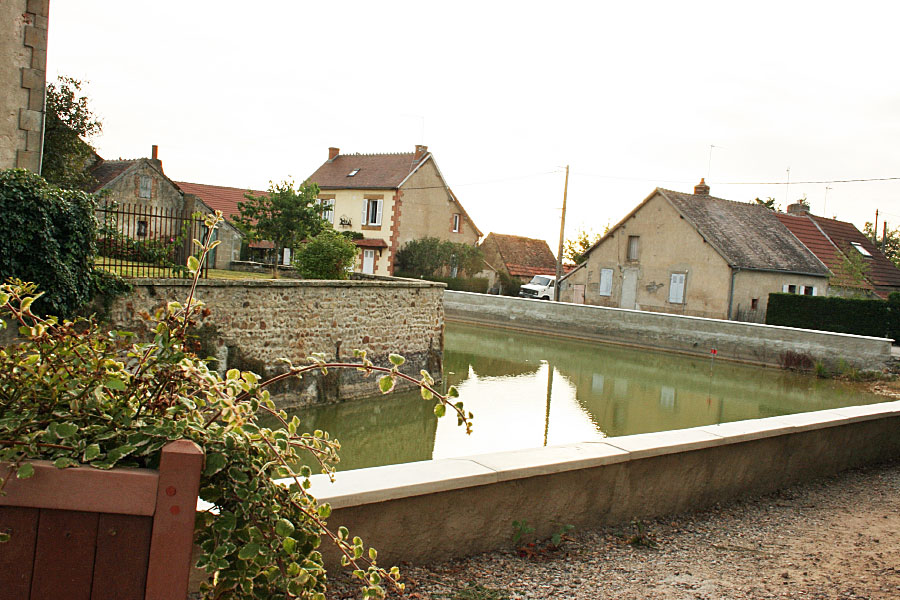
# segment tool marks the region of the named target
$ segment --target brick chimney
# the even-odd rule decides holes
[[[158,160],[158,145],[153,144],[151,150],[151,158],[154,160]]]
[[[796,203],[788,205],[786,209],[787,213],[789,214],[802,216],[810,213],[810,209],[808,205],[804,203],[800,202],[796,202]]]
[[[414,161],[418,162],[426,155],[428,151],[427,146],[423,145],[416,145],[415,150]]]
[[[710,187],[705,183],[705,178],[701,178],[701,182],[694,187],[694,195],[709,196],[710,191]]]
[[[340,153],[340,149],[336,147],[329,147],[328,160],[330,162],[334,160]]]

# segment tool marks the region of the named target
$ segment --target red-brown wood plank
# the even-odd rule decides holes
[[[203,453],[197,445],[188,440],[179,440],[167,444],[162,451],[159,472],[159,483],[152,535],[145,600],[182,600],[186,597],[190,573],[193,544],[193,535],[200,476],[203,464]]]
[[[150,516],[154,515],[158,482],[158,472],[147,469],[118,468],[106,471],[86,466],[73,468],[59,469],[47,461],[30,461],[36,471],[32,478],[20,480],[14,477],[10,478],[5,488],[7,494],[0,497],[0,506],[22,506],[63,510],[142,515]],[[0,463],[0,474],[5,474],[8,465]]]
[[[40,512],[31,591],[31,600],[65,599],[70,600],[90,600],[98,520],[98,514],[76,511],[63,511],[43,508]]]
[[[9,531],[11,538],[7,543],[0,543],[0,600],[25,600],[29,598],[38,525],[38,510],[33,508],[0,506],[0,531]]]
[[[99,518],[95,560],[94,559],[92,600],[143,600],[149,555],[152,524],[152,518],[139,516],[101,514]]]

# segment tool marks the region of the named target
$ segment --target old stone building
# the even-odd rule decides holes
[[[91,173],[98,183],[91,191],[99,196],[101,205],[114,206],[118,213],[114,218],[116,230],[137,241],[158,240],[170,243],[174,237],[183,236],[178,223],[197,212],[204,214],[211,213],[213,209],[196,196],[185,191],[165,175],[158,153],[157,146],[153,146],[150,158],[119,160],[100,160]],[[227,221],[221,224],[214,235],[221,242],[210,254],[210,268],[228,269],[232,260],[239,260],[242,236],[236,228]]]
[[[365,273],[393,275],[395,254],[406,242],[427,237],[474,245],[482,235],[447,184],[427,146],[417,145],[414,153],[382,154],[340,154],[339,148],[330,148],[327,161],[308,178],[319,186],[325,215],[337,231],[356,231],[364,237],[356,242],[360,249],[356,270]]]
[[[763,321],[769,293],[782,291],[822,296],[827,292],[829,269],[781,223],[773,212],[761,206],[730,201],[710,196],[708,187],[702,180],[692,195],[658,188],[587,251],[583,263],[563,279],[561,300],[596,305],[724,319]]]
[[[0,107],[0,169],[13,168],[25,168],[37,173],[41,171],[41,156],[43,141],[49,0],[4,0],[0,5]]]
[[[545,240],[512,235],[499,234],[491,232],[480,245],[485,261],[493,271],[502,271],[524,283],[530,281],[534,275],[556,275],[556,259]]]

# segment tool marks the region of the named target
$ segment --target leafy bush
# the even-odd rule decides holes
[[[510,275],[504,271],[498,271],[500,282],[502,289],[502,294],[508,296],[517,296],[522,283],[519,279]]]
[[[306,242],[296,253],[294,263],[302,277],[309,279],[347,279],[358,253],[357,247],[348,237],[329,229],[325,229],[318,235]]]
[[[460,278],[431,277],[430,280],[440,282],[447,283],[447,290],[462,291],[480,293],[487,293],[489,281],[487,278],[480,277]]]
[[[462,272],[472,275],[482,270],[483,266],[483,256],[479,248],[465,244],[445,241],[432,237],[427,237],[407,242],[397,253],[395,263],[397,271],[404,272],[415,278],[422,278],[431,279],[440,273],[449,273],[454,266],[458,272]]]
[[[191,439],[207,454],[199,495],[216,509],[198,514],[195,537],[199,550],[198,566],[213,576],[202,592],[205,598],[302,598],[325,600],[326,579],[319,547],[322,536],[334,543],[362,582],[365,596],[384,596],[384,584],[400,587],[397,569],[384,570],[376,564],[377,553],[342,527],[335,531],[326,526],[331,507],[319,504],[307,491],[312,470],[301,463],[300,452],[309,452],[325,472],[331,475],[340,445],[323,432],[305,433],[298,430],[299,419],[276,409],[265,387],[281,379],[328,368],[355,368],[367,375],[378,374],[378,389],[387,394],[398,378],[419,384],[423,400],[435,402],[434,413],[440,417],[449,409],[470,432],[471,422],[461,403],[450,403],[458,394],[452,386],[445,397],[433,389],[433,381],[424,370],[420,380],[399,371],[404,358],[391,354],[391,367],[374,366],[361,351],[355,353],[358,363],[329,364],[318,354],[305,366],[290,366],[289,371],[262,383],[253,373],[230,370],[223,378],[189,350],[188,333],[205,309],[194,297],[199,267],[208,250],[187,260],[195,281],[185,304],[170,302],[151,319],[153,339],[145,343],[132,343],[132,333],[103,331],[96,323],[80,320],[75,322],[39,317],[30,310],[36,296],[34,284],[0,284],[0,315],[18,327],[24,341],[0,351],[0,459],[14,466],[9,475],[25,479],[34,473],[26,459],[47,459],[60,468],[86,464],[103,470],[118,466],[157,467],[161,448],[170,440]],[[281,425],[275,430],[258,424],[257,410]],[[283,477],[294,481],[288,487],[275,482]],[[219,215],[209,221],[210,231],[218,223]]]
[[[888,305],[889,322],[888,333],[888,337],[892,338],[896,343],[900,343],[900,292],[892,292],[889,296],[887,301]]]
[[[84,192],[60,189],[49,184],[37,175],[22,169],[11,169],[0,172],[0,212],[3,216],[3,233],[0,239],[0,281],[13,277],[37,283],[44,293],[35,303],[33,309],[38,314],[74,315],[78,309],[90,301],[93,288],[96,221],[94,211],[96,207],[94,197]]]
[[[875,299],[862,299],[819,296],[810,296],[780,293],[774,293],[769,295],[766,317],[766,324],[879,337],[888,335],[889,323],[888,302]]]

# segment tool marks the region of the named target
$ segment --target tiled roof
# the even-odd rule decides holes
[[[371,248],[387,248],[388,246],[386,242],[381,239],[363,238],[361,239],[353,240],[355,245],[358,247]]]
[[[519,236],[499,234],[491,232],[483,243],[487,244],[489,240],[493,240],[496,244],[499,253],[506,269],[512,275],[532,275],[536,274],[549,275],[555,275],[556,259],[545,240],[529,238]]]
[[[825,276],[829,274],[826,266],[781,223],[774,212],[758,205],[736,202],[704,195],[688,194],[657,188],[656,192],[665,197],[698,232],[732,267],[753,270],[769,270]]]
[[[398,153],[394,154],[341,154],[321,166],[309,177],[309,181],[316,183],[322,190],[333,189],[396,189],[405,178],[418,166],[432,155],[426,152],[419,161],[415,161],[415,153]],[[355,171],[353,176],[348,175]]]
[[[212,210],[220,210],[226,218],[230,220],[240,214],[237,204],[246,200],[244,195],[248,192],[254,195],[263,195],[267,192],[247,189],[212,185],[183,182],[175,182],[185,193],[197,196]]]
[[[833,276],[829,284],[844,287],[853,287],[871,290],[873,286],[866,281],[862,282],[855,281],[843,268],[844,257],[835,245],[816,224],[813,220],[804,215],[797,215],[782,213],[776,213],[776,217],[811,251],[833,272]]]
[[[102,188],[124,172],[141,159],[133,159],[131,160],[104,160],[98,165],[92,169],[91,174],[98,183],[89,191],[95,192]]]
[[[852,247],[850,242],[857,242],[873,256],[864,259],[870,265],[866,275],[867,279],[877,287],[900,287],[900,270],[863,234],[851,223],[810,215],[810,217],[838,248],[845,250]]]

